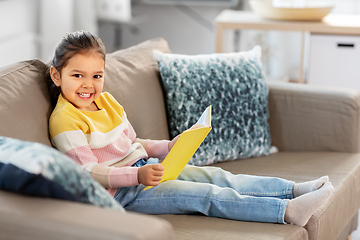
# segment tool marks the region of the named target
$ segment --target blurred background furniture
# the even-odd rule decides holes
[[[223,32],[226,30],[243,30],[248,29],[263,30],[296,31],[300,31],[302,34],[301,59],[300,64],[301,62],[299,77],[299,82],[304,83],[304,75],[305,41],[306,41],[305,37],[307,33],[312,34],[322,34],[345,35],[355,35],[360,36],[360,15],[352,15],[330,14],[322,19],[322,21],[295,21],[273,20],[265,19],[253,12],[229,10],[224,10],[215,18],[216,26],[216,52],[223,52],[223,41]]]

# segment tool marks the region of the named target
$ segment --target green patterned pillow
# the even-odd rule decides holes
[[[82,169],[78,165],[65,155],[54,149],[39,143],[28,142],[6,137],[0,136],[0,189],[17,193],[35,196],[53,198],[71,201],[89,203],[98,206],[119,210],[125,212],[122,206],[97,182],[91,177],[89,173]]]
[[[261,63],[261,46],[256,46],[252,50],[245,52],[201,55],[186,55],[162,53],[154,49],[153,54],[158,63],[165,92],[169,122],[169,129],[171,138],[187,129],[195,123],[207,106],[212,105],[212,130],[188,164],[197,165],[206,165],[218,162],[267,155],[277,149],[271,147],[271,137],[268,122],[269,113],[268,108],[268,90]]]

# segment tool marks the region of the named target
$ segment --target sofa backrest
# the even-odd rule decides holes
[[[48,119],[51,110],[48,92],[44,78],[44,74],[46,65],[39,60],[30,60],[24,62],[18,63],[0,71],[0,136],[5,136],[23,140],[40,142],[47,145],[51,145],[48,136]]]
[[[167,125],[166,112],[159,71],[156,61],[152,57],[152,50],[156,49],[163,52],[170,52],[169,46],[164,39],[159,38],[147,41],[127,49],[117,51],[107,55],[105,70],[105,81],[104,90],[109,92],[123,105],[128,117],[134,128],[139,138],[162,139],[168,139],[169,135]],[[0,136],[4,136],[51,145],[48,136],[48,120],[51,113],[50,99],[45,81],[45,72],[46,64],[38,60],[30,60],[15,64],[4,69],[0,70]]]
[[[152,55],[152,50],[155,49],[166,53],[170,52],[168,44],[163,38],[158,38],[147,41],[126,49],[117,51],[107,55],[105,70],[105,78],[104,91],[110,92],[124,108],[131,123],[140,138],[158,139],[168,139],[169,136],[166,113],[166,109],[160,74],[157,63]]]

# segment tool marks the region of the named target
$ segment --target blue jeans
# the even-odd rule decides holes
[[[177,179],[164,182],[155,187],[151,188],[147,190],[143,190],[145,186],[141,184],[137,186],[119,188],[114,197],[126,210],[150,214],[182,214],[201,213],[205,215],[236,220],[279,223],[285,223],[284,218],[286,207],[289,199],[293,198],[292,191],[294,182],[279,178],[254,176],[241,174],[235,175],[216,167],[199,167],[187,165]],[[142,160],[133,165],[140,166],[147,163]]]

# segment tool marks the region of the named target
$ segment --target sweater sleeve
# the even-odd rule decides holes
[[[169,152],[169,140],[151,140],[147,139],[147,140],[136,138],[135,141],[141,143],[146,151],[149,157],[164,159],[167,155]]]
[[[134,167],[126,166],[125,167],[117,168],[111,168],[109,175],[109,181],[111,188],[127,187],[132,186],[139,185],[138,180],[138,167]]]

